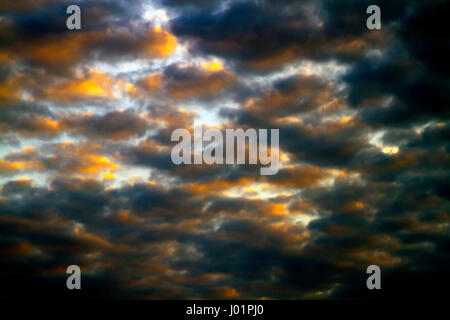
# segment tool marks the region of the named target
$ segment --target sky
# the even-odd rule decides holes
[[[211,0],[99,1],[0,0],[0,269],[1,297],[74,297],[122,299],[348,299],[398,297],[432,297],[441,295],[439,285],[448,281],[449,252],[450,100],[450,51],[446,25],[449,1],[281,0]],[[206,128],[280,129],[280,172],[271,176],[260,176],[260,165],[173,165],[171,133],[177,128],[192,129],[200,125]],[[78,264],[82,273],[82,291],[69,291],[66,287],[66,267]],[[366,290],[367,266],[379,265],[382,273],[382,290]],[[66,9],[71,3],[81,6],[81,30],[66,29]],[[373,3],[381,8],[381,30],[368,30],[366,8]]]

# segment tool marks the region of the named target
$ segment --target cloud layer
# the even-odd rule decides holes
[[[81,31],[66,30],[66,1],[23,1],[3,1],[0,5],[0,251],[2,297],[42,296],[63,297],[166,299],[196,298],[221,299],[301,299],[407,297],[439,297],[438,283],[448,281],[450,198],[449,48],[445,25],[449,4],[445,1],[377,1],[382,13],[382,30],[366,29],[366,9],[373,1],[184,1],[79,1],[83,14]],[[276,176],[261,176],[255,165],[174,165],[170,159],[172,130],[182,128],[192,131],[195,124],[213,128],[280,128],[280,170]],[[81,266],[83,291],[76,294],[65,289],[66,267],[73,264]],[[382,268],[382,292],[367,291],[365,269],[373,263]]]

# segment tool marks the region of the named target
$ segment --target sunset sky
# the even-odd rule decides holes
[[[438,295],[435,284],[449,278],[450,246],[450,77],[448,25],[449,1],[282,0],[274,1],[159,0],[151,1],[101,0],[96,1],[2,0],[0,4],[0,271],[1,297],[56,297],[76,295],[91,298],[164,299],[326,299]],[[260,176],[260,165],[174,165],[171,160],[171,132],[179,127],[191,130],[200,125],[208,128],[279,129],[281,167],[275,176]],[[366,268],[374,263],[382,269],[382,292],[372,292],[366,289]],[[66,289],[66,267],[79,264],[82,274],[82,291],[73,293]],[[66,8],[72,3],[81,6],[82,30],[68,30]],[[373,3],[381,7],[382,30],[368,30],[366,8]]]

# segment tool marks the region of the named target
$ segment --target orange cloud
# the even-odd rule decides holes
[[[243,177],[235,181],[231,181],[219,180],[202,183],[190,183],[186,185],[186,189],[190,192],[197,194],[208,194],[219,193],[235,187],[240,187],[249,185],[254,181],[251,179]]]
[[[84,157],[83,156],[82,163],[78,166],[74,167],[75,171],[82,173],[92,174],[93,173],[98,173],[104,170],[115,170],[119,167],[117,165],[110,161],[105,157],[100,155],[88,155]]]
[[[32,117],[25,118],[22,122],[22,127],[17,128],[17,132],[18,132],[25,136],[32,136],[37,133],[41,135],[52,135],[57,134],[63,131],[67,127],[63,123],[50,117],[40,116],[36,116]]]
[[[273,215],[283,215],[288,213],[288,211],[286,209],[286,204],[273,203],[269,203],[268,212]]]
[[[20,170],[24,166],[23,164],[25,163],[21,162],[12,162],[1,159],[0,162],[0,172],[4,173],[8,172],[12,172]]]
[[[3,256],[21,256],[26,255],[30,253],[35,249],[31,243],[27,241],[21,241],[21,242],[9,244],[10,245],[5,245],[3,244],[1,249],[0,250],[0,255]]]
[[[5,101],[10,101],[20,99],[20,90],[25,87],[28,82],[24,75],[18,73],[13,76],[8,78],[7,80],[2,83],[0,83],[0,101],[4,100]]]
[[[0,173],[12,173],[24,170],[39,170],[43,169],[43,165],[38,161],[9,161],[4,159],[0,159]]]
[[[149,57],[162,58],[171,55],[176,48],[178,43],[176,37],[168,32],[158,27],[154,27],[153,29],[148,30],[148,31],[142,40],[144,42],[143,49],[144,54]]]
[[[64,102],[72,102],[77,100],[99,98],[113,98],[114,96],[113,86],[114,84],[112,79],[104,72],[97,70],[91,70],[89,73],[75,79],[67,80],[53,86],[44,89],[44,97],[49,100]]]
[[[358,211],[362,210],[364,207],[364,203],[355,200],[351,200],[342,204],[339,209],[346,212]]]
[[[163,75],[161,72],[157,72],[148,75],[139,81],[138,84],[139,86],[148,92],[152,92],[161,88],[162,87],[163,79]]]
[[[63,36],[50,36],[38,42],[32,42],[23,47],[17,48],[14,51],[19,55],[31,61],[56,66],[60,64],[67,64],[78,61],[80,59],[86,54],[90,45],[99,41],[105,36],[99,32],[86,32],[84,33],[70,33]]]
[[[280,170],[279,174],[269,178],[267,183],[282,187],[299,188],[309,187],[318,183],[322,180],[327,178],[331,176],[331,171],[318,167],[304,165],[306,166],[291,167]]]
[[[331,109],[336,106],[339,102],[334,91],[334,84],[328,83],[324,78],[317,76],[312,76],[303,74],[293,78],[290,82],[290,86],[286,88],[274,88],[269,91],[261,98],[252,98],[247,102],[246,107],[251,110],[260,110],[265,112],[268,110],[276,110],[284,114],[289,115],[298,111],[302,112],[321,107]],[[286,120],[286,117],[282,117],[278,121]],[[298,121],[291,117],[289,120]]]
[[[206,69],[204,70],[215,71],[220,71],[224,69],[224,67],[221,62],[214,60],[212,61],[206,61],[201,64],[202,68]]]
[[[55,170],[65,175],[96,175],[103,172],[109,172],[104,178],[112,178],[112,171],[118,170],[118,166],[107,157],[101,154],[102,147],[100,144],[86,143],[77,144],[70,142],[65,142],[56,144],[46,151],[45,155],[37,152],[35,148],[31,147],[26,147],[19,151],[13,151],[2,159],[0,159],[0,172],[11,173],[27,170]]]
[[[16,173],[20,171],[29,170],[41,170],[45,168],[45,167],[39,159],[33,159],[36,155],[36,148],[27,146],[18,151],[14,150],[0,160],[0,173]]]
[[[100,154],[101,145],[85,143],[85,144],[76,145],[73,143],[70,142],[57,145],[55,149],[56,153],[52,160],[59,162],[65,162],[65,165],[61,168],[62,172],[67,173],[79,174],[83,175],[86,174],[88,175],[97,174],[103,171],[113,171],[119,168],[118,166],[106,157]]]
[[[234,288],[226,286],[222,286],[224,287],[218,287],[213,289],[212,295],[217,298],[224,299],[231,299],[236,298],[239,296],[239,292]]]

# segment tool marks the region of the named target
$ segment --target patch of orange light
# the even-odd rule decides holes
[[[286,204],[270,203],[269,208],[269,213],[275,215],[283,215],[288,213],[286,210]]]
[[[301,120],[295,117],[291,116],[286,116],[288,117],[282,117],[277,119],[276,122],[283,123],[300,123],[301,121]]]
[[[343,117],[339,119],[339,124],[342,124],[343,125],[348,123],[354,119],[354,117],[352,116],[345,116],[347,117]]]
[[[24,146],[22,149],[23,152],[26,153],[32,152],[36,150],[36,147],[32,146]]]
[[[202,184],[203,183],[191,183],[187,184],[186,188],[191,192],[199,194],[202,193],[207,193],[224,192],[233,188],[234,187],[240,187],[252,184],[252,180],[248,178],[242,178],[234,182],[226,181],[214,181]]]
[[[82,82],[77,86],[73,86],[73,89],[75,89],[75,91],[80,91],[84,94],[86,94],[92,96],[104,96],[105,94],[105,90],[94,80],[87,80]]]
[[[0,63],[6,63],[10,60],[10,56],[9,56],[8,52],[4,51],[0,51]]]
[[[398,153],[399,149],[397,146],[384,146],[386,147],[382,147],[382,152],[386,154],[390,154],[390,155]]]
[[[45,126],[53,129],[58,129],[59,125],[58,121],[56,121],[50,118],[44,118],[43,121]]]
[[[9,162],[4,160],[0,160],[0,171],[14,171],[19,170],[25,166],[25,163],[23,162]]]
[[[127,93],[131,95],[135,95],[137,92],[137,90],[135,86],[131,83],[126,83],[125,85],[125,89]]]
[[[110,161],[105,157],[97,155],[90,155],[85,158],[87,159],[86,163],[79,168],[80,172],[90,174],[99,172],[106,169],[111,170],[115,170],[119,167],[117,165]]]
[[[109,172],[105,173],[104,173],[102,177],[103,177],[104,180],[111,180],[115,178],[115,175],[113,173]]]
[[[364,203],[363,203],[359,201],[350,201],[346,203],[345,203],[341,206],[341,210],[348,211],[355,211],[360,210],[364,208]]]
[[[146,89],[157,89],[161,87],[162,81],[162,73],[160,72],[157,72],[150,74],[144,78],[143,82]]]
[[[63,101],[70,101],[82,98],[93,98],[114,97],[112,87],[112,82],[110,77],[104,72],[97,70],[91,70],[88,75],[75,79],[69,80],[48,88],[44,91],[47,98],[52,100]]]
[[[146,47],[146,51],[148,55],[152,56],[161,57],[165,57],[171,54],[176,48],[178,43],[176,37],[168,32],[162,29],[158,26],[155,26],[145,40],[147,42]]]
[[[20,98],[20,94],[19,90],[23,84],[22,75],[18,74],[15,76],[10,78],[5,82],[0,84],[0,99],[7,100],[12,100]]]
[[[280,155],[280,161],[283,163],[289,162],[290,160],[289,155],[287,153],[281,152]]]
[[[201,65],[202,67],[203,68],[209,71],[220,71],[224,69],[224,68],[221,62],[219,61],[214,60],[212,61],[203,62]]]
[[[17,177],[16,181],[32,181],[32,179],[26,176],[22,176],[18,178]]]

